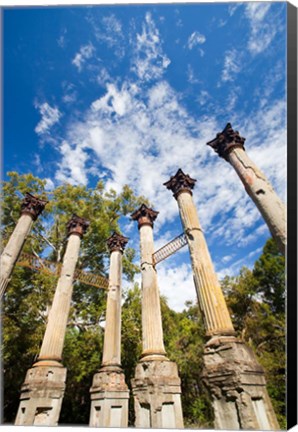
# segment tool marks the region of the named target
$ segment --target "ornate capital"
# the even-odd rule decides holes
[[[28,192],[26,192],[25,196],[21,205],[21,215],[25,215],[26,214],[31,216],[34,221],[36,220],[43,210],[45,206],[48,202],[47,200],[43,200],[39,198],[34,196]]]
[[[174,197],[177,199],[178,195],[182,192],[187,192],[191,194],[192,196],[192,190],[195,184],[196,180],[191,178],[189,175],[184,174],[182,170],[179,168],[177,172],[174,176],[171,176],[169,181],[165,182],[164,185],[173,192]]]
[[[107,240],[106,242],[111,254],[114,251],[120,251],[122,254],[129,239],[129,238],[126,237],[114,232]]]
[[[159,213],[160,212],[154,211],[155,210],[149,208],[144,204],[142,204],[139,209],[132,213],[131,218],[134,220],[138,221],[138,226],[139,230],[143,225],[150,225],[153,229],[153,223]]]
[[[240,136],[238,131],[234,131],[230,123],[227,124],[223,131],[217,134],[215,139],[211,140],[206,144],[213,148],[218,155],[228,161],[228,155],[233,148],[241,148],[245,151],[244,144],[245,138]]]
[[[75,234],[79,235],[81,237],[84,235],[90,223],[87,219],[79,217],[76,215],[74,213],[72,217],[67,224],[67,227],[68,235]]]

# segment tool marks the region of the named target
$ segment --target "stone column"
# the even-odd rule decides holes
[[[140,360],[136,368],[135,377],[132,381],[132,385],[135,407],[135,427],[146,428],[183,428],[183,419],[180,394],[181,394],[177,365],[169,360],[166,356],[163,340],[163,335],[159,293],[156,270],[153,264],[154,245],[153,240],[153,223],[159,213],[143,204],[131,215],[132,219],[138,221],[138,226],[140,233],[141,265],[142,281],[142,341],[143,349]]]
[[[9,281],[16,262],[21,252],[27,236],[31,230],[33,223],[41,213],[46,205],[47,201],[36,197],[27,192],[21,206],[21,215],[15,228],[1,256],[0,261],[1,276],[0,277],[0,299],[2,299]]]
[[[125,382],[125,377],[121,365],[121,290],[122,268],[122,257],[128,238],[114,232],[113,235],[106,241],[110,251],[110,263],[109,286],[107,302],[105,331],[104,338],[103,356],[101,368],[94,376],[92,386],[90,390],[91,398],[90,427],[119,427],[123,428],[128,426],[128,407],[129,393],[128,388]]]
[[[209,339],[205,346],[204,355],[204,368],[202,378],[212,397],[215,419],[214,429],[258,429],[265,430],[280,429],[266,389],[266,384],[263,369],[258,363],[252,350],[244,344],[244,342],[236,338],[234,330],[222,291],[215,273],[204,236],[192,197],[192,190],[196,181],[180,169],[164,185],[173,192],[178,203],[181,219],[187,238],[200,309],[204,320],[207,335]]]
[[[232,165],[240,178],[244,186],[246,191],[256,205],[268,226],[269,229],[279,248],[281,253],[285,254],[286,242],[286,212],[284,204],[277,195],[266,177],[251,160],[245,151],[244,144],[245,138],[239,136],[239,132],[233,130],[229,122],[223,131],[217,134],[215,139],[206,144],[211,146],[219,156],[223,158]]]
[[[231,335],[235,334],[234,330],[224,297],[214,269],[204,235],[199,220],[192,196],[192,190],[196,181],[179,169],[174,177],[173,175],[170,180],[164,184],[168,189],[172,190],[178,203],[182,223],[186,236],[189,248],[193,272],[194,280],[201,312],[204,320],[206,331],[208,336],[219,334]]]
[[[73,288],[73,282],[75,269],[79,253],[81,239],[89,224],[88,221],[75,215],[74,214],[67,225],[68,235],[68,241],[64,257],[60,276],[58,282],[49,316],[47,325],[40,352],[37,361],[27,372],[25,380],[21,390],[20,403],[15,425],[39,425],[54,426],[58,424],[59,417],[64,393],[66,377],[66,371],[61,362],[65,335]]]

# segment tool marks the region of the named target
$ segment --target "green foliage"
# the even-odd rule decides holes
[[[82,241],[78,268],[107,276],[109,263],[106,240],[114,230],[119,232],[119,220],[134,210],[143,202],[150,205],[144,197],[135,197],[128,185],[118,194],[114,191],[105,192],[103,183],[99,182],[94,190],[81,186],[63,185],[50,192],[45,190],[45,181],[32,176],[10,173],[10,179],[2,185],[2,222],[3,244],[7,241],[19,217],[20,203],[26,191],[49,200],[45,210],[34,224],[32,232],[26,241],[23,251],[36,254],[61,263],[66,243],[66,223],[74,213],[90,220],[90,226]],[[265,371],[269,392],[282,429],[286,428],[285,417],[285,318],[284,306],[285,298],[284,261],[273,241],[269,240],[252,271],[244,267],[238,276],[224,278],[222,285],[237,332],[254,350]],[[4,373],[4,422],[13,422],[19,403],[19,394],[27,369],[31,367],[39,352],[58,277],[16,266],[3,302],[2,315],[2,357]],[[88,424],[90,409],[90,389],[93,376],[101,364],[104,331],[100,324],[105,320],[106,300],[106,291],[75,282],[63,354],[63,363],[67,368],[67,382],[60,420],[61,424]],[[212,428],[213,413],[209,397],[201,381],[205,332],[198,306],[189,302],[181,313],[170,310],[166,299],[162,297],[161,304],[165,346],[168,357],[177,364],[181,381],[183,414],[186,428]],[[122,364],[129,389],[142,349],[141,289],[134,282],[134,277],[140,268],[134,263],[135,249],[127,247],[123,257],[123,271],[131,286],[123,296],[122,317]],[[129,426],[134,424],[133,401],[131,396],[129,408]]]
[[[235,327],[239,334],[254,350],[260,363],[264,369],[267,382],[267,389],[282,429],[286,429],[285,380],[285,367],[286,363],[285,350],[285,263],[284,258],[279,252],[274,241],[270,238],[265,244],[262,255],[256,262],[252,271],[246,268],[242,269],[238,277],[227,277],[221,282],[232,316]]]

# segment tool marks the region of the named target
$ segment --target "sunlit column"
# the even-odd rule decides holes
[[[178,203],[181,219],[187,239],[189,248],[195,284],[200,307],[203,315],[207,333],[207,335],[222,334],[234,334],[234,330],[224,297],[214,269],[202,229],[199,220],[196,208],[193,201],[192,194],[192,190],[196,181],[183,173],[180,168],[175,175],[171,177],[169,181],[163,184],[172,191]]]
[[[21,206],[21,215],[13,232],[0,258],[0,268],[1,272],[0,281],[0,298],[2,298],[9,282],[16,262],[21,252],[27,236],[31,230],[33,223],[41,213],[46,205],[47,201],[34,196],[27,192]]]
[[[162,322],[161,316],[160,301],[156,269],[154,268],[152,256],[154,252],[153,231],[153,223],[159,213],[149,208],[143,203],[140,208],[131,215],[132,219],[137,221],[140,234],[141,266],[142,282],[142,325],[143,347],[142,356],[165,356],[166,353],[164,348]]]
[[[241,137],[238,131],[234,131],[230,123],[228,123],[223,131],[217,134],[215,139],[206,144],[211,146],[219,156],[223,158],[232,165],[240,178],[244,186],[246,191],[253,201],[259,210],[268,226],[269,229],[279,248],[281,253],[285,254],[286,242],[286,212],[284,204],[275,192],[267,178],[252,161],[245,152],[244,145],[245,138]]]

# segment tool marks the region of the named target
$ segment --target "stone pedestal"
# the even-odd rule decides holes
[[[204,368],[202,378],[211,395],[214,410],[215,420],[214,429],[237,430],[241,429],[266,430],[279,430],[279,426],[269,397],[266,388],[266,384],[263,370],[257,361],[253,351],[248,346],[235,337],[213,336],[205,346],[204,355]]]
[[[106,319],[102,365],[99,371],[94,375],[92,386],[90,390],[91,396],[90,427],[121,427],[123,428],[128,426],[128,411],[129,391],[125,381],[125,377],[121,367],[121,292],[122,270],[122,254],[129,239],[117,233],[113,233],[113,235],[107,240],[107,244],[110,250],[110,261],[109,284],[107,303]]]
[[[251,349],[235,337],[235,333],[227,306],[215,272],[193,200],[191,190],[194,186],[196,180],[186,176],[180,168],[175,175],[164,185],[173,191],[178,203],[181,220],[187,237],[199,304],[204,320],[206,335],[210,338],[205,347],[203,379],[212,396],[216,429],[279,429],[278,425],[266,388],[264,373],[257,361]]]
[[[259,169],[248,156],[244,149],[244,144],[245,138],[241,137],[238,131],[234,131],[230,123],[228,123],[223,131],[217,134],[216,138],[208,143],[220,157],[222,157],[232,165],[244,185],[246,191],[256,205],[268,226],[269,229],[279,248],[281,253],[285,254],[286,242],[286,212],[284,204],[275,192],[267,178]]]
[[[37,425],[53,426],[57,425],[60,413],[65,388],[66,370],[61,363],[64,341],[72,294],[74,274],[79,253],[81,238],[85,232],[89,224],[86,220],[75,215],[73,216],[67,225],[69,238],[63,260],[61,272],[57,285],[46,329],[41,348],[37,361],[32,368],[28,370],[24,383],[21,390],[21,398],[18,412],[16,420],[17,425]]]
[[[45,366],[43,367],[33,367],[27,371],[26,377],[21,389],[20,403],[15,423],[16,426],[36,425],[34,426],[45,425],[57,426],[59,417],[65,388],[66,374],[67,373],[66,368],[54,366]]]
[[[168,360],[153,360],[149,361],[140,361],[136,368],[135,377],[132,381],[132,388],[135,405],[135,427],[140,428],[161,428],[180,429],[184,427],[183,422],[183,417],[181,403],[181,396],[180,379],[178,375],[177,364]]]
[[[111,366],[101,368],[99,372],[94,375],[91,390],[90,388],[91,398],[90,427],[117,427],[126,428],[128,425],[128,407],[129,393],[128,388],[125,382],[125,377],[121,368]]]
[[[47,202],[36,197],[28,193],[27,192],[21,206],[21,215],[15,228],[1,256],[0,261],[1,276],[0,277],[0,299],[2,298],[9,282],[16,262],[21,252],[26,239],[32,227],[33,223],[37,218],[44,208]]]
[[[156,270],[153,264],[154,245],[153,240],[153,223],[159,213],[142,204],[140,208],[132,214],[132,219],[137,221],[140,232],[141,266],[142,280],[142,342],[143,348],[140,360],[135,371],[135,378],[131,381],[135,407],[135,426],[143,428],[183,428],[183,414],[182,416],[180,381],[176,364],[167,358],[164,346],[160,302]]]

